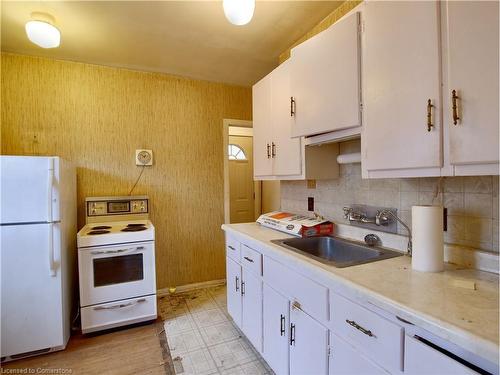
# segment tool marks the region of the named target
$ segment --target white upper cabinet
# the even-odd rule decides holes
[[[293,113],[292,137],[312,135],[361,126],[360,103],[360,74],[359,13],[354,13],[296,47],[291,52],[291,58],[293,62],[291,69],[291,94],[288,104]]]
[[[273,179],[329,179],[338,177],[338,166],[336,159],[338,152],[338,145],[327,145],[320,147],[305,146],[303,138],[291,138],[291,131],[292,119],[290,101],[290,73],[293,61],[289,59],[253,86],[254,169],[254,178],[258,180]]]
[[[277,176],[300,175],[302,171],[301,139],[291,139],[290,132],[291,121],[290,110],[290,67],[288,61],[278,67],[266,77],[253,86],[253,116],[254,138],[254,173],[255,177],[266,176]]]
[[[369,178],[371,171],[406,169],[412,169],[415,175],[419,175],[418,168],[435,168],[435,174],[439,175],[442,161],[440,110],[441,106],[439,30],[439,7],[436,1],[408,1],[386,2],[366,2],[363,14],[363,109],[364,113],[362,134],[363,156],[363,169],[367,170]]]
[[[445,53],[444,69],[447,74],[447,82],[443,94],[445,99],[444,122],[449,129],[450,145],[450,163],[455,166],[457,174],[464,174],[469,167],[458,167],[462,165],[498,163],[499,159],[499,3],[495,1],[449,1],[443,4],[443,22],[447,24],[444,43]],[[498,174],[498,165],[492,164],[491,174]],[[453,90],[457,98],[453,99]]]
[[[267,76],[253,86],[252,94],[253,106],[253,146],[254,176],[263,176],[272,175],[273,162],[271,158],[271,145],[272,131],[271,108],[271,76]]]
[[[274,159],[273,174],[278,176],[289,175],[297,175],[301,174],[301,140],[297,138],[291,138],[291,122],[292,118],[290,114],[290,61],[286,61],[273,71],[271,75],[271,100],[272,136],[271,152]]]

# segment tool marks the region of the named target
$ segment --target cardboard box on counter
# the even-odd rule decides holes
[[[329,235],[333,234],[334,224],[330,221],[319,218],[296,214],[285,212],[276,211],[264,214],[263,214],[257,219],[257,223],[267,227],[281,231],[288,234],[300,237],[309,237]]]

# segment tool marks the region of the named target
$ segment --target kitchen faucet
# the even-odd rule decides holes
[[[407,248],[407,255],[412,256],[412,234],[411,230],[406,223],[401,220],[394,212],[390,210],[384,209],[385,210],[378,211],[375,217],[375,223],[378,225],[383,225],[389,221],[388,215],[392,217],[396,220],[408,231],[409,237]]]

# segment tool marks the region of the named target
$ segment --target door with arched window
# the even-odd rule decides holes
[[[228,148],[229,170],[230,211],[230,223],[250,222],[254,221],[255,217],[253,169],[253,149],[252,147],[253,141],[252,137],[230,135]]]

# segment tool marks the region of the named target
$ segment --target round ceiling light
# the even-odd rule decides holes
[[[255,0],[223,0],[223,7],[225,15],[229,22],[235,25],[241,26],[246,24],[250,22],[253,16],[255,7]]]
[[[25,27],[27,36],[30,41],[35,44],[43,48],[57,48],[60,44],[60,31],[56,27],[49,23],[44,21],[35,20],[31,20],[26,23]]]

